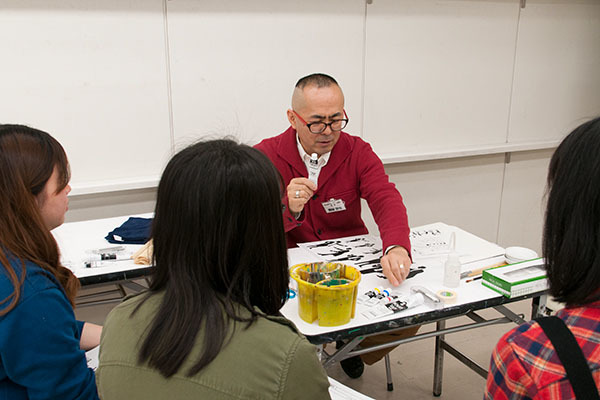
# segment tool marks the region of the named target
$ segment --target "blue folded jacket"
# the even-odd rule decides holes
[[[130,217],[128,220],[108,234],[105,238],[108,242],[116,244],[144,244],[148,241],[150,237],[153,218],[148,218]]]

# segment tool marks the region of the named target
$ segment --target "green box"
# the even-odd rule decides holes
[[[544,262],[541,258],[535,259],[507,265],[495,268],[484,270],[482,276],[482,284],[487,287],[509,298],[528,294],[546,290],[548,287]]]

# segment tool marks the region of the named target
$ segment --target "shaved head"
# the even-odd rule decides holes
[[[305,108],[306,104],[306,99],[304,95],[304,89],[299,89],[301,88],[296,87],[293,92],[291,104],[293,110],[302,110]]]
[[[335,79],[328,75],[320,73],[315,73],[301,78],[296,84],[293,92],[291,105],[293,110],[303,110],[306,106],[305,88],[327,88],[335,85],[341,92],[339,85]]]

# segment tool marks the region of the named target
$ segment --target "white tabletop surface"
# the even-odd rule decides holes
[[[132,260],[113,262],[105,262],[102,267],[86,268],[84,263],[89,257],[90,251],[113,246],[103,237],[127,220],[130,216],[118,217],[66,223],[52,231],[58,243],[61,253],[61,259],[64,265],[72,269],[75,275],[80,278],[133,270],[148,267],[134,264]],[[383,278],[374,273],[362,275],[358,293],[362,294],[375,287],[391,290],[399,294],[410,295],[410,286],[421,285],[434,292],[447,288],[443,286],[443,266],[446,256],[438,256],[417,260],[413,267],[423,271],[394,288]],[[426,304],[375,320],[368,319],[361,314],[365,306],[358,303],[354,318],[347,324],[335,327],[320,327],[316,321],[310,324],[298,317],[298,296],[287,301],[281,311],[283,315],[292,320],[304,335],[316,335],[328,332],[348,329],[371,324],[378,321],[390,320],[431,311],[431,307]],[[461,231],[465,239],[458,243],[463,243],[461,259],[465,261],[476,260],[462,266],[463,271],[474,269],[494,264],[503,260],[503,256],[497,256],[503,249],[473,235]],[[462,279],[459,287],[450,289],[457,293],[457,302],[447,307],[498,297],[499,294],[483,286],[480,280],[469,282]],[[322,261],[310,251],[300,248],[288,249],[288,257],[290,267],[300,263]],[[129,256],[139,249],[142,245],[125,245],[124,256]],[[134,216],[149,218],[153,214],[143,214]],[[424,228],[440,225],[438,223],[425,226]],[[292,280],[291,285],[296,285]]]
[[[441,290],[451,290],[457,294],[456,303],[445,305],[446,308],[502,296],[496,292],[482,285],[480,280],[466,282],[467,279],[462,279],[458,288],[448,288],[443,285],[443,265],[446,257],[440,257],[436,259],[432,258],[413,264],[412,268],[416,267],[424,271],[407,280],[395,288],[386,279],[378,277],[375,273],[362,275],[358,290],[359,295],[376,288],[392,290],[398,294],[409,295],[411,286],[416,285],[423,286],[434,292]],[[301,319],[298,314],[298,295],[296,297],[287,301],[281,311],[284,316],[293,321],[301,332],[308,336],[343,330],[349,330],[356,327],[368,325],[376,322],[396,319],[407,316],[428,312],[434,309],[426,304],[405,310],[395,314],[375,319],[368,319],[361,314],[368,306],[360,304],[356,305],[355,317],[348,324],[332,327],[320,327],[317,320],[311,324]],[[289,262],[290,266],[301,263],[321,261],[307,250],[298,248],[288,250]],[[492,265],[503,261],[503,256],[488,257],[462,266],[462,271],[466,271]]]

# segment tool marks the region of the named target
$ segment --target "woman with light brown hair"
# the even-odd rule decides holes
[[[21,125],[0,125],[0,394],[0,398],[13,399],[97,399],[94,372],[88,368],[84,351],[98,345],[101,327],[75,320],[73,306],[79,282],[70,270],[60,265],[58,246],[50,231],[63,223],[68,206],[69,181],[70,175],[68,161],[63,148],[55,139],[45,132]]]

